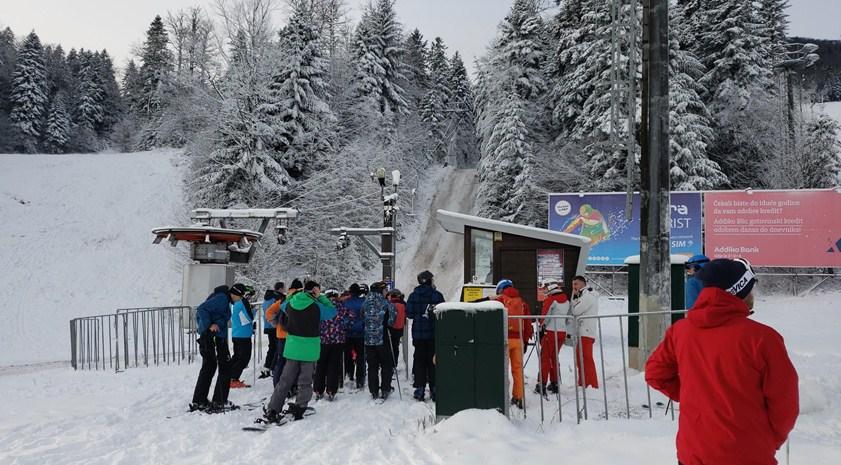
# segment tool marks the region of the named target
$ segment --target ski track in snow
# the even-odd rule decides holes
[[[151,228],[183,221],[185,211],[181,169],[182,159],[177,151],[161,150],[129,154],[42,155],[0,155],[4,168],[0,173],[0,256],[6,281],[0,292],[4,304],[0,309],[0,338],[7,346],[0,354],[0,367],[15,364],[69,360],[69,319],[76,317],[110,313],[121,307],[172,305],[179,300],[180,280],[179,256],[166,247],[152,245]]]

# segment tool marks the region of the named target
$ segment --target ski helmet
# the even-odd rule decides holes
[[[704,265],[710,262],[710,259],[706,256],[702,254],[697,254],[688,259],[684,266],[688,269],[700,270]]]
[[[496,289],[496,293],[498,294],[502,293],[503,290],[509,287],[513,287],[513,282],[509,279],[503,279],[498,282]]]
[[[363,283],[359,285],[360,291],[360,295],[365,295],[369,293],[369,287],[368,285]]]

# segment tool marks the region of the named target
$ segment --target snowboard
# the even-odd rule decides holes
[[[242,428],[243,431],[264,432],[274,427],[278,427],[283,426],[293,421],[291,416],[288,413],[284,412],[281,418],[278,422],[274,422],[270,423],[265,421],[265,419],[261,418],[256,419],[253,425],[247,426]],[[307,407],[307,408],[304,414],[304,418],[314,415],[317,411],[312,407]]]

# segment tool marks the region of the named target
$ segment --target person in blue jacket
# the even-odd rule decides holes
[[[261,370],[260,379],[268,378],[272,376],[272,369],[276,361],[277,347],[277,340],[276,329],[273,322],[266,318],[266,312],[269,307],[277,301],[284,302],[285,298],[285,282],[276,282],[272,289],[267,289],[262,303],[264,332],[268,339],[268,348],[265,361],[264,366]]]
[[[229,353],[227,341],[227,324],[231,316],[230,304],[239,300],[241,296],[223,284],[215,289],[213,293],[201,304],[196,308],[196,315],[199,350],[202,358],[202,363],[190,407],[191,411],[200,410],[212,412],[232,407],[228,400],[230,375],[229,370]],[[207,398],[214,375],[218,370],[218,374],[212,402]]]
[[[376,282],[371,285],[369,294],[365,298],[362,308],[362,313],[364,324],[365,357],[367,362],[368,376],[368,387],[373,399],[387,399],[392,390],[391,382],[393,375],[395,362],[390,343],[386,338],[386,328],[394,324],[397,317],[397,311],[393,304],[386,299],[387,285],[383,282]]]
[[[698,277],[697,274],[706,264],[710,262],[709,258],[702,254],[698,254],[690,258],[685,265],[687,277],[685,287],[685,304],[684,308],[687,310],[691,309],[694,305],[701,291],[704,286]]]
[[[347,343],[345,351],[345,372],[350,380],[356,382],[356,389],[363,389],[365,381],[365,363],[364,354],[365,346],[364,342],[365,330],[365,324],[362,315],[362,308],[364,301],[362,289],[358,284],[354,283],[349,288],[349,292],[350,296],[342,303],[350,314],[351,324],[347,332]]]
[[[433,361],[435,354],[435,320],[432,312],[435,306],[445,301],[444,297],[435,287],[433,283],[433,274],[428,271],[423,271],[417,277],[419,284],[410,295],[406,304],[406,316],[413,320],[412,329],[412,335],[414,350],[413,364],[414,382],[414,399],[424,401],[426,385],[429,384],[430,398],[435,399],[435,369]]]
[[[245,285],[238,283],[232,286],[230,290],[231,295],[241,297],[233,303],[231,323],[231,335],[233,346],[233,355],[230,362],[230,388],[250,388],[251,386],[243,382],[240,378],[244,369],[248,366],[251,356],[253,331],[254,327],[254,315],[249,301],[246,296],[247,290]]]

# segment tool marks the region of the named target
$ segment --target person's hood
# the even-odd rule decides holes
[[[436,292],[436,288],[429,284],[422,284],[415,287],[414,292],[423,297],[431,297]]]
[[[509,286],[503,290],[502,294],[510,298],[517,298],[521,297],[521,296],[518,290],[512,286]]]
[[[268,289],[265,293],[263,299],[264,300],[276,299],[277,297],[277,292],[272,289]]]
[[[296,310],[303,310],[311,305],[316,302],[315,298],[308,292],[295,292],[288,300],[291,307]]]
[[[546,299],[554,302],[563,303],[568,302],[568,298],[566,294],[563,292],[553,294],[549,294]]]
[[[686,318],[694,325],[700,328],[711,328],[721,326],[735,319],[748,317],[750,310],[745,302],[741,299],[719,288],[711,287],[703,288],[699,295],[692,310],[687,312]]]
[[[366,301],[383,301],[387,302],[387,300],[385,296],[379,293],[369,293],[365,298]]]

